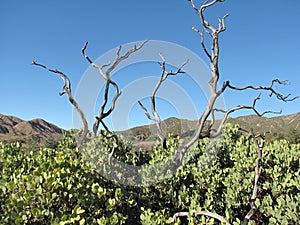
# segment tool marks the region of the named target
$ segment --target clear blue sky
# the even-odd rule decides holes
[[[201,29],[199,18],[194,12],[188,0],[117,0],[113,1],[93,0],[82,1],[60,0],[45,1],[31,0],[22,1],[8,0],[0,2],[0,41],[1,45],[0,58],[0,114],[13,115],[26,120],[37,118],[41,118],[68,129],[73,127],[72,115],[73,109],[65,96],[60,97],[57,93],[61,90],[62,82],[58,77],[40,68],[31,65],[32,59],[63,71],[71,78],[74,93],[82,76],[88,67],[88,64],[81,54],[81,48],[87,39],[90,43],[87,52],[92,58],[96,58],[106,52],[122,44],[148,39],[172,42],[183,46],[193,51],[206,61],[205,56],[200,47],[199,36],[191,30],[192,25]],[[300,95],[300,41],[300,31],[299,27],[300,19],[300,1],[296,0],[275,1],[271,0],[228,0],[205,12],[211,21],[216,21],[217,17],[229,12],[230,16],[226,21],[227,31],[221,34],[220,46],[221,50],[220,61],[221,81],[229,80],[236,85],[257,84],[268,85],[273,78],[285,79],[290,81],[291,85],[278,89],[293,95]],[[299,99],[290,103],[277,102],[265,97],[258,106],[263,110],[267,108],[274,110],[283,108],[283,114],[300,112]],[[224,95],[226,104],[230,107],[240,104],[251,104],[253,96],[243,95],[237,92],[231,92]],[[164,118],[172,115],[167,116],[166,112],[162,112]],[[249,114],[243,112],[235,115]],[[145,121],[134,121],[139,124]]]

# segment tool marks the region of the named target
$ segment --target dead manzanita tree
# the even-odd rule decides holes
[[[208,84],[210,88],[210,97],[209,95],[207,106],[198,120],[195,131],[191,138],[179,147],[176,156],[176,164],[177,168],[181,166],[185,155],[190,147],[197,141],[206,137],[213,138],[219,136],[222,132],[222,127],[226,122],[230,114],[238,110],[247,109],[253,110],[258,116],[262,116],[268,113],[282,113],[280,112],[267,111],[260,113],[256,108],[256,103],[260,98],[260,94],[254,99],[251,105],[239,105],[226,110],[216,108],[215,104],[218,98],[228,89],[242,91],[250,89],[255,90],[268,91],[270,96],[274,96],[279,100],[285,102],[292,101],[298,97],[290,98],[290,95],[285,96],[275,90],[274,84],[286,85],[288,81],[282,81],[278,79],[272,80],[270,86],[261,86],[247,85],[243,87],[237,87],[233,85],[228,81],[224,82],[219,89],[218,84],[220,76],[219,69],[219,57],[220,53],[219,42],[219,35],[226,30],[225,20],[229,14],[218,19],[218,24],[216,27],[211,25],[205,18],[204,13],[205,10],[219,2],[224,2],[224,0],[215,0],[207,1],[198,8],[193,0],[188,0],[195,11],[199,16],[203,28],[203,32],[194,27],[192,29],[199,35],[202,48],[209,60],[211,73],[211,78]],[[105,131],[101,130],[101,134],[107,138],[114,138],[115,142],[110,157],[111,157],[116,147],[118,147],[118,139],[116,135],[110,131],[104,121],[113,111],[121,92],[116,82],[111,79],[111,73],[121,62],[143,47],[147,41],[144,41],[139,45],[132,48],[122,55],[121,53],[122,47],[118,48],[114,61],[100,66],[95,63],[86,53],[88,43],[87,41],[82,49],[82,54],[91,66],[97,69],[101,77],[106,81],[103,101],[93,126],[93,133],[96,137],[101,124]],[[153,90],[151,98],[152,117],[145,106],[139,100],[138,102],[146,115],[150,120],[154,121],[157,127],[157,131],[162,147],[167,151],[166,137],[163,131],[159,114],[156,108],[156,94],[163,83],[169,76],[175,76],[184,73],[183,67],[188,63],[188,60],[181,65],[176,71],[166,71],[166,61],[160,52],[161,62],[159,63],[162,71],[160,78]],[[80,138],[77,144],[79,147],[83,144],[88,132],[88,124],[83,111],[72,95],[71,88],[71,83],[69,77],[61,71],[52,69],[33,60],[32,64],[43,68],[60,76],[64,83],[63,88],[60,95],[67,94],[70,102],[79,113],[83,124],[83,130]],[[250,210],[243,220],[246,225],[257,209],[254,202],[257,197],[258,186],[261,168],[262,152],[264,144],[264,140],[262,136],[254,136],[258,151],[258,156],[255,171],[255,179],[253,193],[250,199]],[[225,218],[215,213],[200,211],[193,214],[193,216],[204,215],[218,220],[227,224],[230,224]],[[115,91],[110,107],[108,103],[109,88],[113,87]],[[188,216],[190,212],[178,212],[173,217],[173,222],[179,217],[184,216]],[[216,111],[224,113],[223,119],[217,122],[215,115]],[[207,34],[211,41],[211,46],[208,48],[204,38]],[[260,145],[258,141],[259,137],[263,139]],[[217,124],[217,129],[212,127]],[[208,124],[208,118],[212,119]]]
[[[247,85],[243,87],[237,87],[233,85],[228,81],[224,82],[220,89],[218,88],[218,84],[220,76],[219,69],[219,56],[220,54],[219,39],[220,34],[226,30],[225,19],[230,15],[228,14],[218,19],[218,26],[216,27],[212,26],[205,18],[204,11],[208,8],[219,2],[224,2],[224,0],[219,0],[207,1],[198,8],[194,2],[194,0],[188,0],[200,18],[203,28],[202,32],[195,27],[191,28],[200,36],[202,48],[209,60],[211,73],[211,78],[208,84],[210,88],[210,96],[204,111],[198,120],[195,131],[191,138],[184,144],[180,147],[177,154],[178,166],[182,163],[184,156],[189,148],[199,139],[199,137],[203,138],[207,137],[212,138],[219,136],[222,132],[222,127],[226,122],[230,114],[236,111],[244,109],[252,110],[260,117],[268,113],[280,114],[282,112],[265,111],[261,113],[256,109],[256,103],[260,98],[260,94],[254,99],[252,105],[239,105],[226,110],[216,108],[215,104],[218,98],[228,89],[239,91],[250,89],[255,90],[268,91],[271,96],[275,96],[278,100],[286,102],[295,100],[297,97],[290,98],[290,94],[286,96],[275,90],[274,85],[275,84],[285,85],[289,83],[285,80],[274,79],[269,86],[261,86]],[[155,95],[157,91],[169,75],[176,75],[184,72],[182,69],[186,62],[175,72],[167,72],[165,68],[165,60],[161,54],[162,62],[160,63],[162,70],[162,74],[160,79],[154,89],[151,96],[152,102],[152,113],[154,117],[150,116],[146,108],[139,102],[140,105],[148,118],[157,124],[159,138],[163,145],[165,138],[162,134],[161,121],[155,105]],[[225,113],[223,119],[216,123],[215,114],[217,112]],[[210,51],[205,42],[205,33],[210,37],[211,41]],[[217,124],[217,129],[212,127]],[[209,124],[207,129],[204,125]],[[212,120],[208,121],[211,116]]]
[[[115,140],[113,149],[110,155],[112,155],[114,150],[118,145],[118,140],[117,135],[110,131],[104,121],[104,119],[112,113],[115,108],[116,102],[121,94],[121,92],[116,82],[111,79],[111,73],[120,63],[126,59],[131,55],[142,48],[146,43],[148,41],[143,41],[140,45],[136,45],[125,53],[126,54],[121,55],[122,45],[117,49],[116,56],[113,62],[105,64],[100,66],[93,62],[90,58],[85,52],[88,45],[87,41],[82,49],[82,54],[93,67],[97,69],[99,73],[106,82],[105,86],[105,90],[103,98],[103,102],[100,109],[93,126],[93,132],[96,137],[100,124],[101,124],[106,132],[105,133],[102,129],[100,133],[109,139],[112,138]],[[83,125],[83,131],[77,143],[78,147],[82,145],[88,133],[88,124],[85,116],[83,111],[77,102],[73,97],[71,90],[71,82],[68,76],[61,71],[52,69],[33,60],[32,65],[39,66],[51,72],[59,75],[62,79],[64,83],[63,89],[60,93],[60,96],[67,94],[70,102],[75,108],[80,115]],[[112,100],[110,107],[106,110],[108,103],[108,98],[109,90],[112,85],[115,90],[115,94]]]
[[[265,111],[261,113],[256,109],[256,103],[260,98],[260,94],[254,99],[252,105],[238,105],[226,110],[216,108],[215,104],[218,98],[228,89],[239,91],[250,89],[255,90],[268,91],[270,96],[274,96],[281,101],[286,102],[295,100],[297,97],[290,98],[290,95],[285,96],[274,89],[274,84],[286,85],[289,82],[276,79],[272,80],[270,86],[261,86],[247,85],[243,87],[237,87],[233,85],[228,81],[224,82],[220,89],[218,88],[218,84],[220,76],[219,69],[219,56],[220,54],[219,39],[220,34],[226,30],[225,19],[230,15],[228,14],[218,19],[218,25],[216,28],[205,19],[204,12],[205,10],[219,2],[223,2],[226,0],[217,0],[207,1],[198,8],[193,0],[188,0],[193,8],[199,16],[203,27],[203,32],[194,27],[192,28],[200,37],[202,48],[209,60],[211,73],[211,78],[208,84],[210,88],[210,96],[206,108],[198,120],[195,131],[191,138],[185,143],[178,148],[176,160],[177,159],[176,165],[177,167],[181,166],[185,155],[188,149],[198,140],[205,137],[214,138],[222,134],[222,129],[230,114],[236,111],[244,109],[253,110],[255,114],[261,117],[268,113],[280,114],[282,112]],[[152,112],[153,116],[152,117],[140,101],[139,103],[148,118],[156,123],[158,130],[158,136],[164,149],[166,149],[165,139],[161,126],[161,121],[158,113],[156,109],[155,98],[156,93],[162,84],[167,78],[170,75],[176,75],[184,72],[181,68],[187,63],[185,63],[175,72],[167,72],[165,68],[165,60],[161,54],[162,61],[160,64],[162,69],[162,73],[160,79],[154,89],[151,96],[152,102]],[[258,138],[263,136],[254,137],[258,150],[258,157],[255,169],[255,181],[252,195],[250,201],[251,209],[244,219],[244,224],[247,224],[250,219],[257,209],[254,203],[257,196],[258,184],[260,173],[260,163],[262,159],[262,149],[265,143],[259,144],[258,142]],[[194,216],[203,215],[216,219],[224,223],[229,224],[229,222],[223,217],[215,213],[201,211],[193,214]],[[172,222],[175,222],[176,218],[182,216],[188,216],[190,212],[179,212],[174,215]],[[220,112],[224,113],[224,117],[216,124],[215,113]],[[205,41],[205,33],[209,36],[211,40],[210,51]],[[217,128],[212,128],[215,124]],[[208,121],[211,116],[212,120]],[[209,127],[205,127],[206,123]]]

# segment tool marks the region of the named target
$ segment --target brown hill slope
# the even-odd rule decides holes
[[[39,147],[52,145],[62,138],[63,129],[56,126],[41,119],[34,119],[29,121],[25,121],[19,118],[12,116],[7,116],[0,114],[0,142],[8,142],[20,141],[24,143],[25,147]],[[300,136],[300,112],[295,114],[279,116],[270,118],[255,116],[257,115],[242,116],[234,118],[229,118],[228,122],[235,124],[238,124],[243,128],[247,130],[253,129],[255,132],[262,133],[267,131],[275,134],[276,138],[285,138],[293,135]],[[187,137],[193,134],[197,121],[188,120],[171,117],[162,122],[163,129],[168,133],[179,135],[183,137]],[[143,141],[147,144],[157,139],[156,134],[156,124],[148,125],[135,127],[124,131],[119,131],[118,133],[133,141],[133,143]]]
[[[56,126],[41,119],[34,119],[29,121],[25,121],[21,119],[14,116],[7,116],[0,114],[0,141],[8,143],[16,141],[20,141],[24,143],[25,146],[34,145],[35,147],[39,147],[53,144],[62,138],[62,134],[63,130]]]

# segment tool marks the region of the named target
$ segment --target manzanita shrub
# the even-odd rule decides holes
[[[249,200],[252,194],[254,182],[254,171],[257,158],[257,149],[251,136],[241,133],[237,126],[228,125],[224,131],[223,138],[212,142],[208,139],[204,139],[195,144],[188,155],[184,166],[179,168],[172,177],[150,186],[128,186],[113,182],[101,176],[86,159],[86,155],[98,155],[95,146],[100,141],[102,150],[108,153],[102,156],[108,160],[107,156],[112,152],[113,142],[106,138],[97,137],[97,141],[90,140],[84,152],[77,152],[75,138],[67,133],[56,149],[42,148],[38,150],[23,150],[20,143],[10,144],[0,144],[0,224],[135,224],[219,224],[216,220],[204,216],[192,217],[193,213],[202,210],[216,213],[223,216],[232,224],[241,224],[250,207]],[[299,217],[300,194],[299,163],[300,158],[299,144],[289,144],[286,140],[272,143],[267,143],[263,149],[262,172],[259,182],[258,196],[255,202],[258,209],[249,224],[297,224]],[[134,165],[153,164],[162,161],[176,150],[180,139],[170,136],[167,141],[169,153],[157,144],[152,151],[132,151],[130,143],[120,140],[121,149],[116,149],[113,153],[113,157],[126,163]],[[190,212],[190,216],[178,218],[172,222],[173,214],[182,211]]]

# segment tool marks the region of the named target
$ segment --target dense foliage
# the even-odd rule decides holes
[[[86,154],[77,151],[74,138],[70,135],[66,135],[56,148],[41,148],[37,150],[23,150],[20,143],[12,144],[0,144],[0,224],[170,224],[174,213],[181,211],[187,211],[191,213],[201,210],[218,213],[223,216],[232,224],[239,224],[250,209],[248,201],[252,194],[254,179],[254,169],[257,158],[257,149],[251,137],[240,132],[236,126],[229,125],[224,132],[223,138],[213,143],[207,139],[199,141],[188,155],[189,161],[170,178],[159,183],[148,186],[126,186],[108,180],[100,176],[86,160]],[[251,224],[295,224],[300,216],[299,211],[300,198],[299,163],[300,158],[299,144],[290,144],[286,141],[276,141],[272,143],[267,143],[263,150],[262,173],[259,185],[259,195],[256,203],[259,208],[258,212],[252,218]],[[171,137],[167,140],[170,152],[167,152],[157,145],[151,152],[133,152],[129,143],[122,143],[122,148],[114,151],[114,157],[131,165],[152,164],[165,159],[172,151],[176,151],[176,147],[179,143],[178,139]],[[218,224],[215,220],[202,216],[195,218],[190,216],[186,218],[178,218],[175,224]],[[102,148],[109,154],[113,145],[110,140],[99,138]],[[86,151],[89,154],[96,154],[93,149],[95,143],[91,141]]]

